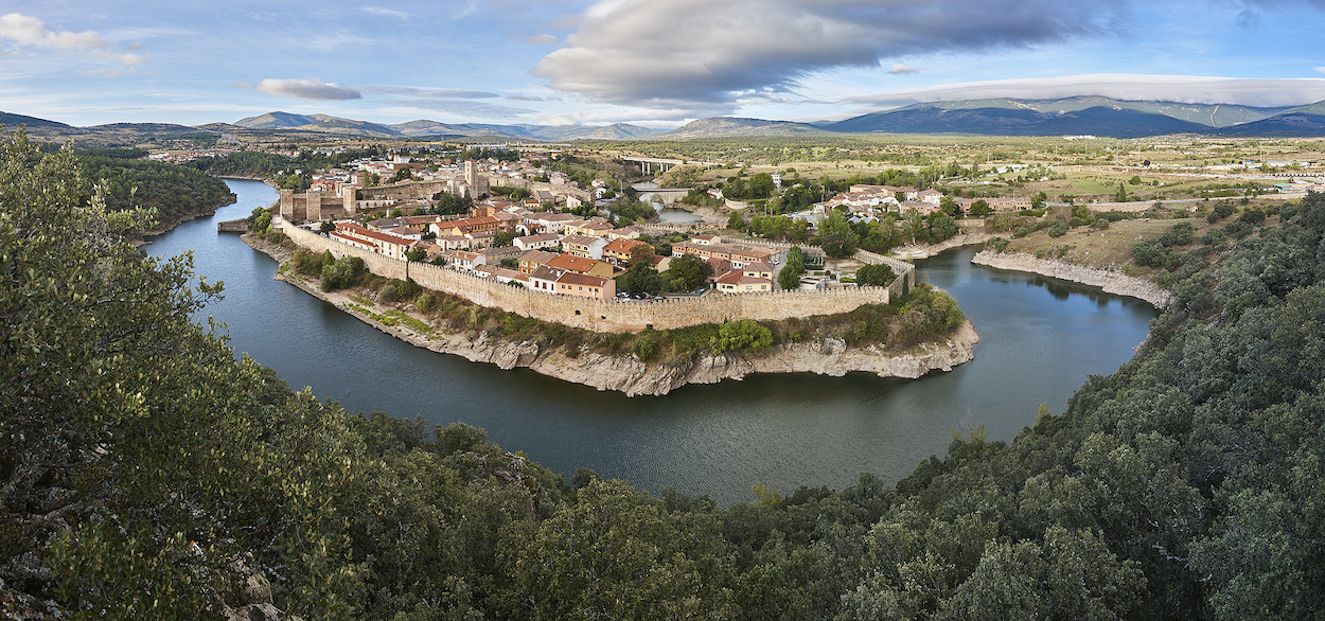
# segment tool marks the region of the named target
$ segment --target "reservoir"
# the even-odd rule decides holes
[[[751,376],[744,381],[683,388],[663,397],[629,398],[544,377],[527,370],[508,371],[417,348],[383,333],[274,278],[276,262],[246,246],[237,235],[216,232],[216,221],[239,218],[276,200],[276,191],[257,181],[227,180],[238,201],[209,217],[182,224],[145,247],[155,257],[193,251],[197,274],[226,283],[224,298],[204,311],[226,325],[233,348],[272,368],[295,389],[310,386],[316,395],[361,412],[381,411],[434,424],[462,421],[485,429],[492,440],[569,476],[581,466],[654,492],[670,488],[727,502],[751,499],[751,486],[763,482],[784,493],[803,485],[843,487],[867,471],[890,483],[910,473],[925,457],[943,454],[952,438],[983,428],[990,439],[1009,440],[1034,421],[1041,402],[1058,414],[1088,376],[1113,373],[1145,337],[1155,311],[1143,302],[1107,295],[1086,287],[1025,274],[995,271],[969,264],[974,248],[959,249],[919,263],[918,278],[951,292],[982,337],[974,362],[915,381],[886,380],[864,374],[835,378],[806,375]]]

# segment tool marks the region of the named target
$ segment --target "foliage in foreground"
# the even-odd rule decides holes
[[[1319,484],[1325,452],[1325,261],[1325,197],[1313,195],[1285,222],[1229,249],[1213,265],[1191,262],[1142,353],[1113,377],[1090,379],[1060,417],[1044,417],[1010,444],[962,439],[892,488],[868,475],[844,490],[800,489],[784,497],[762,488],[757,502],[726,507],[671,492],[656,498],[582,471],[569,481],[485,441],[481,431],[460,425],[435,430],[381,415],[361,417],[291,390],[251,359],[234,359],[224,341],[189,320],[214,291],[189,287],[189,260],[149,260],[121,239],[135,218],[105,212],[67,153],[31,165],[32,149],[18,141],[0,158],[0,413],[0,616],[16,616],[19,601],[85,618],[134,619],[219,618],[253,572],[270,579],[276,606],[307,619],[926,619],[1317,618],[1325,608],[1324,492]]]

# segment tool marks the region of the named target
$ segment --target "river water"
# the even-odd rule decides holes
[[[277,263],[246,246],[237,235],[217,233],[215,221],[238,218],[275,200],[275,191],[259,182],[228,180],[239,201],[209,218],[185,223],[146,246],[149,253],[162,257],[193,251],[197,273],[225,283],[225,298],[205,311],[227,325],[233,348],[276,370],[293,388],[311,386],[316,395],[359,411],[379,411],[435,423],[462,421],[485,428],[490,438],[567,475],[582,466],[655,492],[669,487],[727,502],[750,499],[753,484],[764,483],[786,492],[802,485],[845,486],[867,471],[891,482],[909,474],[922,459],[944,452],[954,434],[968,435],[982,426],[990,439],[1008,440],[1034,421],[1041,402],[1061,413],[1070,395],[1092,374],[1109,374],[1131,357],[1156,313],[1147,305],[1069,283],[970,265],[973,249],[959,249],[919,263],[919,278],[951,292],[982,336],[974,362],[915,381],[887,380],[863,374],[837,378],[802,375],[753,376],[741,382],[686,387],[665,397],[629,398],[547,378],[526,370],[509,371],[419,349],[384,334],[289,285],[273,279]]]

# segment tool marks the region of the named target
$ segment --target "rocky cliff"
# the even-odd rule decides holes
[[[1171,293],[1152,282],[1115,271],[1088,267],[1058,261],[1037,258],[1031,255],[1019,253],[1000,253],[987,249],[975,254],[971,263],[994,268],[1026,272],[1102,288],[1105,293],[1137,298],[1147,302],[1158,308],[1165,308],[1171,300]]]

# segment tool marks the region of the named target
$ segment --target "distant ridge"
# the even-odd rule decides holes
[[[623,123],[604,125],[569,125],[446,123],[422,119],[391,125],[321,114],[303,114],[275,111],[226,123],[211,123],[194,127],[163,123],[119,123],[82,128],[25,115],[0,112],[0,125],[26,128],[35,135],[109,139],[179,137],[200,133],[229,133],[318,134],[330,137],[397,139],[459,139],[505,141],[567,142],[578,140],[680,140],[752,137],[830,136],[836,134],[947,134],[993,136],[1041,136],[1094,135],[1103,137],[1132,138],[1177,134],[1241,137],[1325,137],[1325,102],[1295,107],[1259,107],[1223,104],[1197,104],[1157,101],[1131,101],[1092,96],[1027,100],[1006,98],[920,103],[895,109],[864,114],[844,120],[809,123],[738,117],[701,118],[671,131]]]

